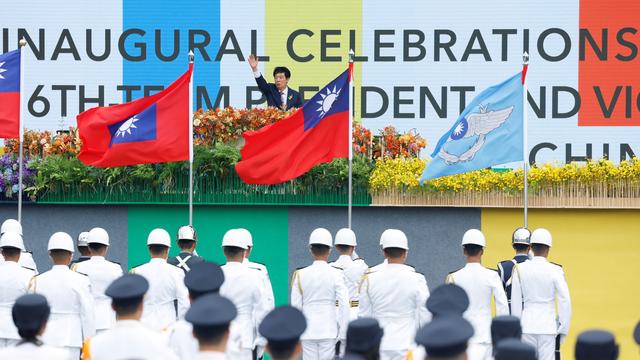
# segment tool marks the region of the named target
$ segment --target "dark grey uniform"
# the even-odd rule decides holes
[[[200,263],[206,261],[203,257],[187,252],[182,252],[174,257],[169,258],[167,262],[172,265],[176,266],[182,269],[185,273],[190,271],[192,266],[197,263]]]

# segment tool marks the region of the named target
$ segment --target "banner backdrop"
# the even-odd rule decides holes
[[[640,3],[634,0],[583,0],[519,2],[508,1],[418,0],[370,1],[220,0],[132,0],[88,2],[83,0],[47,1],[27,0],[2,4],[0,15],[0,52],[14,50],[20,37],[28,39],[25,64],[25,95],[28,107],[26,128],[55,130],[75,124],[75,114],[94,106],[113,104],[157,92],[187,69],[187,54],[191,47],[196,53],[194,106],[208,108],[227,106],[244,107],[264,106],[246,59],[251,52],[260,55],[261,69],[269,80],[274,66],[283,65],[292,69],[291,86],[308,98],[345,66],[349,47],[356,50],[355,101],[357,118],[375,132],[390,124],[403,131],[417,129],[429,142],[428,153],[468,102],[484,88],[521,69],[523,51],[530,53],[529,88],[529,160],[562,163],[606,156],[616,162],[640,153],[640,60],[638,56]]]

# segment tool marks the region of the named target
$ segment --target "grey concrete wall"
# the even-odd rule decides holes
[[[53,205],[25,204],[23,208],[22,221],[25,245],[27,249],[32,252],[40,272],[46,271],[52,265],[47,253],[47,245],[49,237],[55,232],[62,231],[69,233],[75,241],[80,232],[89,230],[94,227],[103,227],[109,232],[111,245],[107,257],[110,260],[118,262],[126,269],[127,263],[127,242],[128,226],[127,222],[128,216],[126,206],[88,205]],[[17,218],[17,206],[12,204],[0,204],[0,222],[8,218]],[[75,252],[74,259],[79,255]]]
[[[352,227],[357,237],[358,246],[356,252],[371,266],[381,262],[383,258],[379,246],[379,236],[386,228],[396,228],[404,231],[409,240],[409,251],[407,263],[413,265],[417,271],[424,273],[431,289],[441,284],[448,273],[463,266],[464,262],[460,245],[463,233],[470,228],[480,228],[480,209],[472,208],[366,207],[353,209]],[[312,230],[318,227],[325,227],[334,234],[340,228],[347,226],[347,208],[315,207],[290,207],[289,212],[289,277],[296,268],[310,264],[312,260],[308,248],[308,236]],[[337,256],[334,251],[330,259],[335,259]]]

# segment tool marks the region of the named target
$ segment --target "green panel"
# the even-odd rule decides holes
[[[254,248],[251,257],[252,261],[263,263],[268,267],[277,304],[286,304],[288,300],[288,211],[287,207],[254,207],[216,206],[195,206],[194,211],[194,224],[198,237],[197,251],[199,255],[222,264],[225,260],[221,248],[222,237],[228,229],[242,227],[246,228],[253,234]],[[131,206],[129,208],[128,228],[129,244],[128,254],[131,267],[147,262],[149,258],[146,246],[146,237],[151,230],[158,227],[164,228],[174,236],[178,228],[188,222],[188,210],[186,206]],[[171,255],[177,254],[179,249],[174,243],[171,249]]]

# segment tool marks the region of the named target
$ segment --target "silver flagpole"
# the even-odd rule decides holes
[[[524,216],[524,227],[528,229],[528,169],[529,165],[528,156],[528,104],[527,98],[528,96],[527,79],[526,72],[523,81],[523,158],[524,180],[523,198]],[[524,51],[523,58],[523,71],[528,68],[529,58],[529,54]]]
[[[348,203],[348,228],[351,229],[352,227],[352,169],[353,147],[353,111],[352,107],[353,97],[353,71],[354,53],[353,49],[350,49],[349,54],[349,78],[348,82],[349,94],[349,118],[348,141]]]
[[[189,85],[189,225],[193,227],[193,161],[194,157],[193,140],[193,71],[190,76]],[[189,63],[192,67],[194,63],[194,54],[192,50],[190,50],[189,55]]]
[[[18,222],[21,222],[22,218],[23,178],[23,141],[24,131],[23,127],[24,115],[24,110],[23,93],[25,92],[24,85],[24,49],[27,43],[24,37],[19,41],[20,53],[20,97],[19,104],[20,108],[19,119],[19,154],[18,167],[19,171],[18,194]]]

